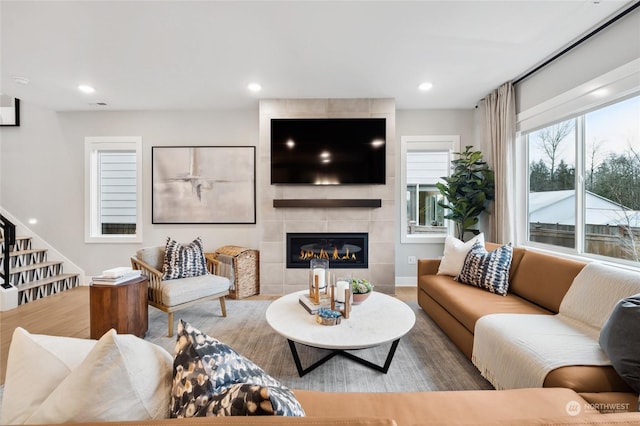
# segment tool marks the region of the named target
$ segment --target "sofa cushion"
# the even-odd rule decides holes
[[[304,390],[295,390],[296,395],[307,413],[307,418],[345,415],[393,418],[398,425],[475,425],[484,421],[488,423],[502,421],[509,425],[519,425],[532,424],[533,420],[543,417],[556,417],[555,422],[542,424],[549,424],[561,425],[564,419],[570,419],[571,415],[566,410],[567,404],[573,401],[583,407],[588,404],[575,392],[568,389],[518,389],[505,391],[481,390],[422,392],[357,392],[341,393]]]
[[[102,336],[80,364],[65,378],[58,385],[47,398],[27,419],[27,423],[52,423],[137,420],[160,419],[168,417],[168,407],[171,385],[171,355],[162,348],[132,335],[119,335],[112,329]]]
[[[204,275],[208,273],[201,238],[199,237],[190,243],[184,245],[177,242],[169,237],[166,243],[164,260],[163,265],[163,280],[167,280],[191,277]]]
[[[630,393],[634,392],[629,386],[620,376],[612,366],[573,365],[557,368],[548,373],[544,380],[543,387],[561,387],[573,389],[577,392],[608,392],[621,393],[625,392]]]
[[[7,360],[0,424],[22,424],[28,417],[56,388],[83,360],[96,344],[95,340],[33,334],[28,333],[25,329],[18,327],[13,332]]]
[[[511,293],[503,297],[499,297],[482,289],[455,281],[449,276],[427,275],[418,277],[419,288],[427,294],[473,334],[476,321],[482,316],[497,313],[518,313],[541,314],[550,314],[550,312]]]
[[[483,244],[477,240],[467,254],[460,275],[455,279],[461,282],[479,287],[489,291],[503,296],[507,294],[509,283],[509,270],[512,258],[513,249],[511,244],[504,245],[490,252],[485,249]]]
[[[481,233],[468,241],[464,242],[452,236],[448,236],[445,238],[444,249],[444,253],[437,272],[438,275],[458,276],[462,269],[467,254],[476,242],[484,243],[484,234]]]
[[[618,373],[636,392],[640,393],[640,294],[625,298],[618,302],[611,315],[605,323],[601,331],[599,338],[600,345],[610,359],[613,366]]]
[[[160,285],[161,303],[165,306],[169,307],[192,301],[201,298],[225,292],[229,289],[230,282],[227,278],[210,274],[193,277],[161,281]]]
[[[575,277],[585,265],[584,263],[545,254],[527,249],[510,279],[509,291],[514,293],[554,313],[558,313],[561,302]]]
[[[275,415],[304,416],[304,411],[290,390],[255,364],[218,340],[208,336],[180,319],[178,326],[176,349],[174,360],[174,377],[170,411],[171,417],[227,416],[232,415]]]

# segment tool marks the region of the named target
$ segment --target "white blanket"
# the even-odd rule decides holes
[[[490,381],[496,389],[507,389],[541,387],[548,373],[559,367],[575,365],[610,365],[610,361],[600,347],[598,341],[600,330],[618,300],[640,292],[640,274],[597,264],[588,264],[576,277],[560,306],[560,313],[556,315],[500,314],[487,315],[478,320],[475,327],[472,361],[486,379]]]
[[[571,286],[563,299],[559,308],[559,313],[592,326],[600,330],[610,315],[618,301],[629,296],[640,293],[640,273],[595,263],[590,263],[582,269],[580,273],[576,276]]]
[[[598,344],[599,330],[583,324],[570,318],[560,315],[512,314],[494,314],[484,316],[477,321],[475,328],[472,361],[484,377],[497,389],[538,388],[543,386],[544,379],[551,370],[564,366],[573,365],[610,365],[610,361]]]

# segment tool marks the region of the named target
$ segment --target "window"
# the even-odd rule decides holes
[[[86,197],[85,242],[142,242],[141,213],[141,137],[86,137],[85,142],[86,170]]]
[[[578,253],[615,259],[619,261],[640,262],[640,95],[635,95],[591,110],[564,121],[554,123],[540,129],[522,134],[527,145],[528,159],[528,199],[527,208],[528,226],[527,241],[569,249]]]
[[[445,199],[434,185],[444,176],[449,176],[452,153],[459,150],[459,136],[450,135],[448,136],[405,136],[401,137],[403,198],[405,207],[401,222],[402,230],[401,236],[402,243],[409,243],[442,242],[449,233],[449,223],[444,219],[445,209],[438,204]]]

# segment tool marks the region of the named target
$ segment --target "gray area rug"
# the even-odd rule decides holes
[[[340,356],[334,357],[325,364],[301,378],[298,374],[291,354],[286,339],[272,330],[265,320],[265,312],[271,301],[227,300],[227,318],[220,317],[220,307],[218,301],[204,302],[175,313],[176,319],[181,318],[207,334],[225,343],[254,362],[285,385],[294,389],[346,392],[388,392],[493,389],[472,364],[454,345],[415,302],[408,303],[416,315],[416,323],[413,329],[401,339],[394,358],[387,374],[380,373]],[[175,337],[167,338],[167,314],[149,306],[149,328],[145,339],[166,349],[173,355],[175,346]],[[357,355],[379,365],[383,365],[391,343],[379,347],[357,351]],[[298,345],[298,351],[304,367],[308,366],[328,353],[324,350]]]

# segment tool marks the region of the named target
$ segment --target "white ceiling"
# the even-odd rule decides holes
[[[612,0],[590,1],[353,1],[253,1],[10,1],[2,0],[0,7],[1,31],[1,92],[53,110],[146,110],[255,108],[260,98],[316,98],[394,97],[398,109],[472,108],[479,99],[506,81],[518,77],[632,2]],[[78,92],[78,84],[93,85],[97,91],[89,96]],[[264,86],[261,92],[253,95],[245,87],[253,80]],[[418,92],[417,85],[428,80],[435,86],[428,92]],[[15,83],[15,76],[30,79],[28,86]],[[108,106],[90,105],[104,101]]]

